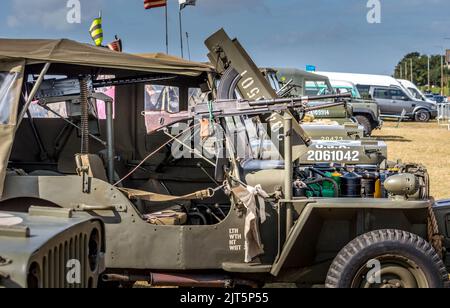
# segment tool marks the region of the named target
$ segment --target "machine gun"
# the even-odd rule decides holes
[[[345,105],[345,99],[351,98],[351,94],[345,94],[314,96],[308,96],[296,98],[261,100],[252,101],[248,100],[220,100],[209,103],[203,103],[192,107],[187,111],[183,111],[175,113],[170,113],[166,111],[146,111],[142,113],[146,117],[147,129],[149,134],[171,125],[184,121],[192,119],[215,118],[220,118],[238,116],[246,116],[259,115],[273,113],[277,113],[289,110],[297,110],[300,114],[322,109]],[[308,106],[308,102],[318,101],[327,99],[334,99],[335,103],[330,103],[314,106]]]

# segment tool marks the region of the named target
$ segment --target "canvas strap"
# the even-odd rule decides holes
[[[140,200],[152,202],[167,202],[187,200],[201,200],[213,197],[216,191],[212,189],[203,190],[199,191],[183,196],[175,196],[159,194],[138,190],[125,188],[124,188],[119,188],[119,190],[126,194],[130,200]]]

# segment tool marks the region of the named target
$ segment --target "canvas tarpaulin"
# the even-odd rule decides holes
[[[22,87],[25,62],[21,61],[22,62],[10,62],[8,63],[0,62],[0,89],[0,170],[0,197],[3,193],[3,187],[6,174],[7,166],[13,143],[16,129],[17,121],[18,108]]]
[[[112,51],[108,49],[78,42],[66,39],[56,40],[48,40],[36,39],[32,40],[18,39],[0,39],[0,61],[10,61],[16,59],[26,60],[27,65],[45,63],[59,63],[92,67],[98,67],[145,72],[171,74],[196,77],[205,72],[209,72],[213,70],[211,66],[207,64],[188,61],[180,58],[159,53],[142,55],[142,56]]]

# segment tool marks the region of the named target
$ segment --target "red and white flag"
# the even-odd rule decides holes
[[[167,5],[167,0],[144,0],[144,7],[146,10],[161,7],[166,7]]]

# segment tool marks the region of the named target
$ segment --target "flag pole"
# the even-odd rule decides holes
[[[168,3],[166,3],[165,10],[165,16],[166,32],[166,54],[169,54],[169,41],[168,24]]]
[[[181,53],[181,57],[184,58],[184,52],[183,35],[182,18],[182,10],[180,5],[179,14],[179,18],[180,34],[180,39]]]
[[[190,44],[189,41],[189,34],[187,31],[186,34],[187,45],[189,60],[191,60]]]

